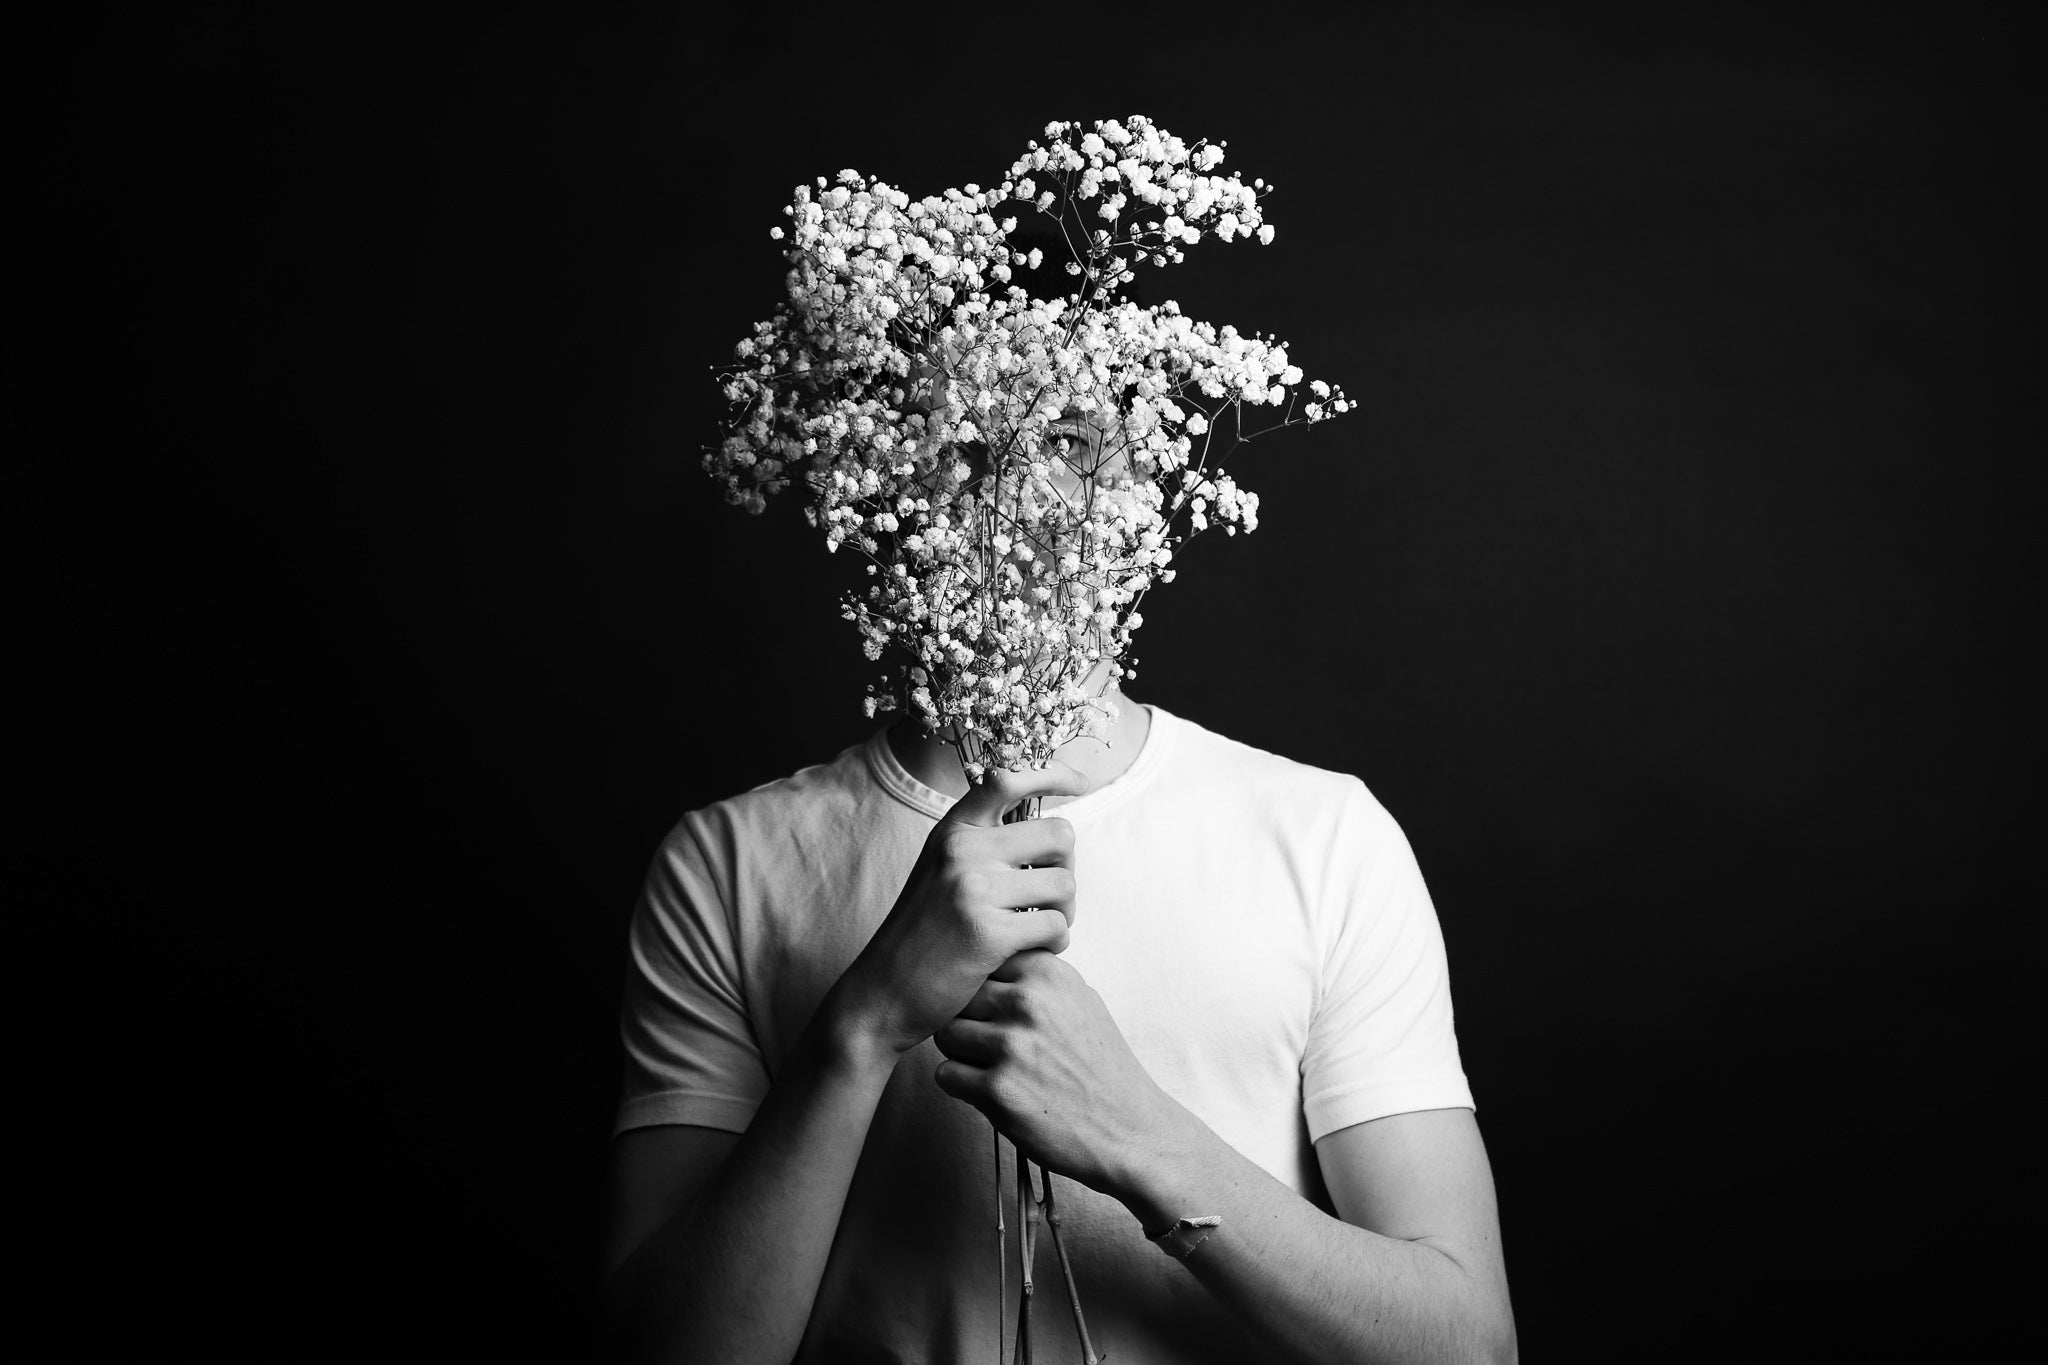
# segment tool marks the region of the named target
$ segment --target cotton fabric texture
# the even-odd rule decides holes
[[[1327,1210],[1312,1142],[1343,1127],[1402,1112],[1474,1105],[1458,1056],[1442,933],[1414,856],[1395,822],[1356,778],[1309,767],[1230,740],[1154,707],[1146,744],[1122,777],[1052,811],[1075,827],[1078,909],[1066,958],[1099,993],[1148,1074],[1238,1151]],[[742,1132],[817,1004],[886,916],[949,798],[914,780],[879,733],[834,760],[685,816],[658,850],[632,923],[622,1027],[627,1062],[616,1130],[677,1123]],[[936,1087],[937,1049],[927,1040],[897,1066],[869,1132],[800,1361],[955,1361],[993,1353],[997,1327],[993,1149],[988,1121]],[[1121,1204],[1065,1179],[1056,1191],[1092,1338],[1121,1365],[1247,1358],[1241,1330],[1183,1268],[1158,1252]],[[1041,1233],[1035,1330],[1047,1360],[1063,1360],[1074,1331],[1048,1238]],[[1013,1306],[1019,1280],[1013,1247],[1008,1281]]]

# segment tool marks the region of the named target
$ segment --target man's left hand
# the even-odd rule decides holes
[[[1114,1197],[1157,1134],[1170,1131],[1179,1107],[1145,1072],[1098,995],[1074,968],[1050,952],[1033,949],[1011,956],[984,984],[961,1013],[933,1037],[945,1057],[935,1076],[944,1091],[977,1107],[1033,1161]]]

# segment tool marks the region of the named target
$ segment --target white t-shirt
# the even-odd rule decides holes
[[[1357,779],[1309,767],[1234,742],[1152,706],[1150,732],[1135,762],[1119,779],[1055,809],[1076,831],[1077,912],[1065,958],[1099,992],[1146,1072],[1234,1148],[1327,1209],[1311,1143],[1329,1132],[1394,1113],[1473,1105],[1457,1052],[1442,935],[1417,865],[1400,829]],[[885,918],[948,798],[913,779],[880,733],[833,760],[683,817],[656,855],[631,930],[623,1027],[627,1063],[616,1129],[686,1123],[741,1133],[817,1004]],[[935,1086],[938,1052],[928,1040],[899,1064],[878,1106],[799,1360],[950,1362],[994,1353],[997,1327],[993,1147],[988,1121]],[[1135,1220],[1115,1201],[1062,1179],[1057,1198],[1094,1344],[1122,1365],[1246,1358],[1242,1330],[1184,1269],[1146,1242]],[[1048,1238],[1041,1234],[1035,1331],[1048,1359],[1064,1359],[1073,1330]],[[1012,1248],[1008,1285],[1013,1305],[1019,1281]]]

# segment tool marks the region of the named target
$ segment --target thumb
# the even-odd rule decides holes
[[[1067,763],[1054,759],[1041,768],[1012,771],[992,768],[955,803],[945,818],[961,824],[989,827],[1000,825],[1004,813],[1019,802],[1030,797],[1050,795],[1080,796],[1092,785],[1087,777]]]

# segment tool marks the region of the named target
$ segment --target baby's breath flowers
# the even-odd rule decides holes
[[[1127,295],[1139,269],[1176,263],[1199,240],[1273,239],[1260,205],[1270,186],[1216,173],[1223,145],[1184,142],[1138,116],[1119,122],[1051,123],[992,188],[970,184],[919,200],[852,170],[799,187],[785,212],[788,301],[739,344],[723,390],[735,408],[726,438],[704,458],[731,501],[752,511],[798,478],[809,495],[805,511],[833,551],[848,546],[867,558],[872,582],[845,603],[872,660],[895,656],[898,670],[870,692],[868,710],[904,704],[926,729],[957,744],[971,781],[990,763],[1012,769],[1043,763],[1062,742],[1107,725],[1108,708],[1083,684],[1105,659],[1113,676],[1130,676],[1125,661],[1145,591],[1172,578],[1176,547],[1211,524],[1231,534],[1257,526],[1258,499],[1221,469],[1230,449],[1263,433],[1348,411],[1341,388],[1305,379],[1278,340],[1186,318],[1173,301],[1143,307]],[[1024,286],[1044,268],[1049,247],[1064,271],[1044,298]],[[1246,409],[1270,410],[1263,426]]]

